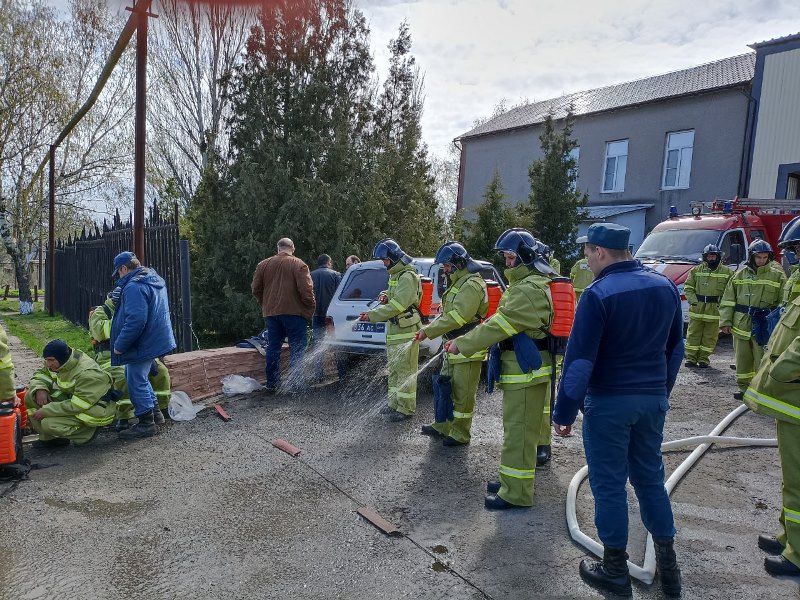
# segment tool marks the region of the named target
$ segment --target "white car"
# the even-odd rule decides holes
[[[380,259],[356,264],[345,272],[328,308],[326,317],[327,331],[327,341],[332,351],[356,354],[382,353],[385,349],[386,323],[370,323],[357,321],[361,312],[365,312],[375,305],[379,294],[388,288],[388,272]],[[413,260],[412,264],[421,276],[431,278],[434,284],[433,289],[431,311],[432,315],[441,313],[441,295],[446,287],[446,277],[441,269],[442,265],[434,263],[432,258],[418,258]],[[429,357],[439,353],[443,339],[439,338],[427,339],[420,343],[420,357]],[[480,273],[484,279],[497,282],[504,291],[506,286],[499,274],[492,264],[486,261],[478,261],[483,267]]]

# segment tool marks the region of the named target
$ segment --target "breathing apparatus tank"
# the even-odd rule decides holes
[[[561,276],[553,278],[549,284],[554,313],[553,321],[550,331],[550,335],[554,338],[561,338],[555,342],[555,353],[560,354],[564,352],[566,347],[566,341],[570,334],[574,320],[575,309],[576,305],[576,298],[574,288],[570,279],[566,277]]]
[[[493,280],[486,280],[488,303],[487,313],[485,319],[487,319],[495,314],[503,292],[498,282]]]
[[[423,322],[427,323],[431,316],[431,312],[433,289],[433,282],[431,278],[427,277],[421,277],[421,286],[422,290],[421,299],[418,308]]]

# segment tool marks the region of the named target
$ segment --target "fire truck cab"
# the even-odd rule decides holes
[[[688,306],[683,293],[683,286],[691,268],[701,262],[703,249],[708,243],[717,245],[723,254],[723,262],[735,270],[743,268],[747,259],[747,247],[754,239],[765,239],[772,247],[777,261],[781,262],[781,253],[776,243],[785,224],[800,214],[800,200],[787,200],[735,198],[735,199],[693,203],[690,215],[679,215],[673,206],[669,218],[657,225],[644,240],[635,256],[644,264],[669,277],[678,287],[681,294],[684,322],[688,322]]]

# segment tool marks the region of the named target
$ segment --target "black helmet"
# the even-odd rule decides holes
[[[790,221],[783,230],[778,239],[778,246],[784,248],[794,246],[800,243],[800,215]]]
[[[447,241],[437,251],[433,263],[442,264],[450,263],[458,270],[466,268],[472,273],[479,272],[481,267],[480,264],[473,260],[466,249],[461,243],[454,241]]]
[[[521,228],[513,228],[507,230],[497,239],[494,249],[499,252],[514,252],[517,256],[517,265],[520,261],[529,268],[534,267],[541,272],[547,274],[554,272],[542,255],[542,248],[544,245],[533,236],[528,230]]]
[[[705,260],[708,254],[717,254],[719,257],[722,254],[718,246],[713,244],[709,244],[703,249],[702,258]]]
[[[774,254],[769,243],[762,239],[756,239],[748,245],[748,264],[751,268],[756,269],[754,260],[755,254],[762,253],[768,253],[768,261],[774,260]]]
[[[393,266],[399,261],[405,264],[411,263],[412,259],[404,252],[396,241],[390,238],[385,238],[376,244],[372,254],[374,259],[389,260]]]

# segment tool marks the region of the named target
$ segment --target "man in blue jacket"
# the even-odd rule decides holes
[[[626,481],[629,477],[638,498],[642,521],[653,537],[662,589],[666,595],[681,595],[681,577],[673,546],[675,530],[671,504],[664,485],[664,467],[660,449],[669,395],[676,379],[684,353],[680,296],[674,284],[668,279],[633,260],[628,249],[630,230],[618,224],[598,223],[589,228],[584,253],[595,279],[584,291],[579,302],[563,365],[563,373],[553,414],[553,423],[557,435],[568,436],[579,409],[583,410],[583,436],[590,484],[595,501],[595,524],[604,549],[603,562],[581,561],[579,572],[589,584],[625,596],[631,596],[631,582],[627,564],[628,512]]]
[[[138,423],[134,426],[119,433],[121,439],[133,439],[155,435],[156,418],[163,415],[154,413],[158,410],[157,399],[148,377],[153,359],[171,352],[176,346],[171,324],[165,281],[152,269],[143,267],[132,251],[125,251],[115,257],[113,275],[119,275],[118,287],[122,290],[112,323],[111,330],[112,366],[124,365],[129,394]]]

